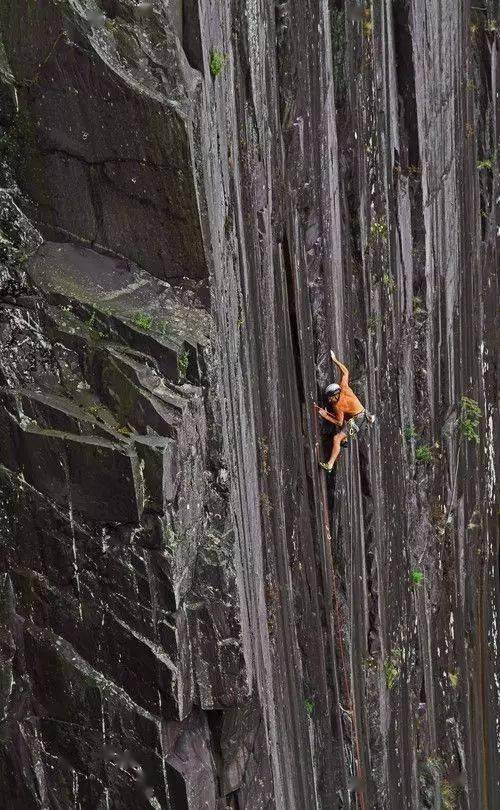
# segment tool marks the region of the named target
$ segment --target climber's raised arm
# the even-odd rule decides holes
[[[338,368],[341,374],[341,378],[340,382],[341,386],[347,386],[349,383],[349,371],[347,367],[337,359],[333,350],[329,353],[331,354],[331,358],[333,362]]]

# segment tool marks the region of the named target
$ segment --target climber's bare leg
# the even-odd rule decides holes
[[[327,465],[332,469],[338,457],[341,448],[341,444],[348,438],[347,434],[342,431],[335,435],[333,439],[332,450],[330,458]]]
[[[341,445],[348,437],[348,435],[342,431],[334,436],[333,441],[331,454],[329,459],[327,463],[320,462],[320,465],[329,472],[332,470],[340,452]]]

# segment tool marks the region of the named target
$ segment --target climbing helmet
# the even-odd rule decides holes
[[[325,390],[325,396],[328,398],[333,396],[336,394],[340,393],[341,389],[340,385],[336,383],[332,383],[327,386]]]

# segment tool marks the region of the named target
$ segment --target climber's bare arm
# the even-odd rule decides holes
[[[326,409],[316,406],[320,416],[331,423],[341,427],[343,423],[342,419],[340,417],[330,414]]]
[[[347,367],[337,359],[332,349],[331,351],[331,358],[333,362],[338,368],[341,374],[341,378],[340,383],[342,385],[349,385],[349,371]]]

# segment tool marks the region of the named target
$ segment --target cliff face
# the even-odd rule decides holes
[[[155,808],[235,810],[332,808],[495,808],[500,789],[499,545],[495,501],[495,322],[497,295],[498,11],[445,0],[258,2],[92,0],[19,0],[2,4],[2,182],[1,197],[0,608],[2,645],[0,781],[7,808]],[[316,461],[329,450],[312,407],[330,376],[329,346],[350,366],[354,389],[378,419],[367,437],[350,443],[330,477]]]

